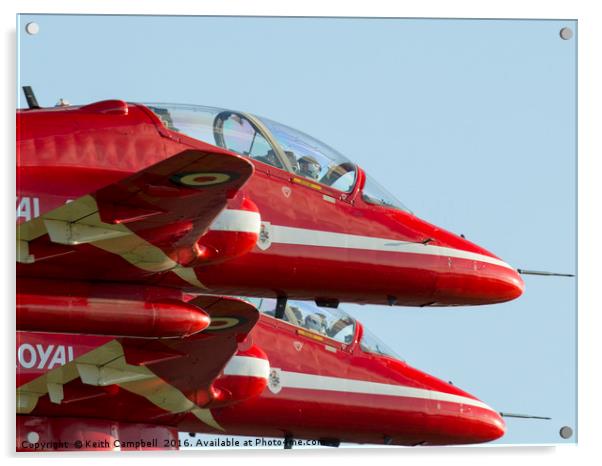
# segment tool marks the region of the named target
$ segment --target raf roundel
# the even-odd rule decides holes
[[[171,177],[171,181],[180,185],[192,188],[202,188],[227,183],[235,178],[234,174],[229,173],[211,172],[196,172],[192,173],[177,174]]]
[[[207,330],[210,331],[217,331],[222,330],[229,329],[237,325],[242,322],[240,318],[234,317],[216,317],[211,319],[211,323]]]

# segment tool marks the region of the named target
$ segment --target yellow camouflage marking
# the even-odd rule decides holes
[[[199,281],[193,268],[179,266],[171,271],[188,283],[200,288],[207,290],[208,289],[203,283]]]
[[[123,236],[116,238],[98,240],[87,243],[105,251],[118,255],[131,264],[141,269],[152,273],[172,271],[182,279],[193,286],[202,289],[208,289],[198,279],[192,268],[183,267],[169,257],[160,249],[135,234],[125,226],[121,224],[109,224],[102,222],[98,213],[98,207],[95,199],[91,195],[86,195],[53,210],[39,217],[24,223],[17,225],[17,260],[22,263],[30,263],[35,262],[35,257],[31,257],[24,242],[31,241],[48,233],[43,221],[52,220],[75,223],[120,232]]]
[[[161,249],[153,245],[132,233],[130,236],[113,239],[101,240],[90,244],[108,252],[118,255],[131,264],[143,270],[150,272],[159,272],[168,271],[174,269],[178,266],[177,262],[168,257]]]
[[[47,232],[43,222],[43,218],[39,217],[26,222],[17,225],[17,233],[16,231],[17,240],[26,241],[31,241],[46,234]]]
[[[16,258],[17,262],[24,263],[31,263],[35,262],[34,256],[29,253],[29,242],[17,239],[16,244]]]
[[[214,418],[211,412],[211,410],[207,409],[199,408],[197,407],[190,412],[202,422],[217,430],[226,431]]]
[[[63,365],[55,368],[47,372],[41,376],[17,388],[17,414],[26,414],[32,411],[37,403],[39,397],[48,394],[48,384],[51,383],[63,385],[79,377],[79,373],[77,369],[75,361],[71,361]],[[100,352],[107,345],[104,345],[92,352]],[[86,357],[88,353],[77,359],[78,361]]]
[[[122,345],[115,339],[63,365],[56,368],[33,380],[17,388],[17,414],[29,414],[35,407],[40,396],[48,395],[48,383],[63,385],[81,376],[77,366],[93,366],[99,369],[106,368],[114,369],[126,375],[130,374],[132,379],[140,378],[142,379],[113,384],[146,399],[163,410],[174,413],[182,413],[189,412],[210,427],[222,431],[226,431],[213,417],[210,410],[201,408],[186,397],[182,392],[159,377],[146,367],[127,364]],[[103,382],[100,378],[94,385],[103,386]]]

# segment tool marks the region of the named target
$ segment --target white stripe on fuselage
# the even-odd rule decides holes
[[[397,239],[391,239],[340,233],[270,224],[269,231],[271,244],[282,244],[325,247],[416,254],[457,258],[477,261],[496,265],[515,270],[510,265],[499,259],[486,255],[454,248],[405,241]],[[224,209],[216,218],[209,229],[215,231],[227,231],[246,232],[259,234],[261,223],[260,215],[256,212],[231,209]]]
[[[331,232],[275,225],[271,225],[270,230],[271,242],[285,244],[328,247],[335,248],[360,249],[376,251],[408,253],[451,257],[474,260],[513,269],[510,265],[501,260],[482,254],[446,247],[382,238]]]
[[[291,388],[309,390],[317,390],[370,395],[383,395],[407,398],[414,398],[463,404],[474,406],[496,412],[492,408],[479,400],[459,395],[419,388],[368,381],[294,372],[276,369],[279,379],[279,388]],[[270,366],[268,361],[262,358],[234,355],[224,368],[223,375],[269,378]]]
[[[209,229],[213,231],[224,231],[243,232],[259,234],[261,223],[260,213],[256,212],[243,210],[229,209],[225,209],[218,215],[212,223]]]
[[[471,398],[453,394],[426,389],[358,380],[302,373],[281,370],[279,375],[281,388],[291,388],[313,390],[320,390],[371,395],[385,395],[398,397],[423,399],[456,403],[474,406],[496,412],[490,407],[481,401]]]
[[[226,375],[245,376],[250,377],[258,377],[268,379],[270,369],[269,362],[266,360],[261,358],[245,356],[239,356],[235,355],[230,360],[225,367],[223,374]]]

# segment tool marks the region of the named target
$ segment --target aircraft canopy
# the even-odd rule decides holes
[[[288,301],[284,313],[283,320],[292,324],[331,338],[342,343],[348,344],[352,342],[356,332],[356,320],[340,309],[319,307],[311,302],[303,301]],[[359,343],[362,350],[369,353],[374,353],[389,356],[399,360],[402,360],[394,351],[363,326],[363,333]],[[246,297],[242,298],[249,301],[253,304],[263,313],[274,316],[276,307],[276,299],[268,298],[250,298]]]
[[[357,166],[333,148],[307,134],[266,118],[246,113],[206,106],[158,103],[144,104],[156,114],[168,129],[183,133],[194,138],[229,150],[344,192],[352,192],[357,179]],[[362,195],[365,202],[391,207],[410,212],[407,208],[373,179],[368,175]]]

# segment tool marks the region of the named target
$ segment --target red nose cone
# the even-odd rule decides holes
[[[425,227],[425,235],[434,239],[427,246],[431,247],[430,251],[438,253],[441,258],[436,276],[435,288],[432,302],[436,305],[474,305],[493,304],[512,300],[521,296],[524,290],[524,282],[516,270],[507,263],[492,253],[478,245],[442,229]]]
[[[521,296],[524,291],[524,283],[520,275],[513,269],[506,265],[488,264],[479,264],[475,267],[469,269],[463,264],[457,265],[453,264],[450,273],[442,275],[438,278],[436,291],[434,296],[439,305],[475,305],[500,303],[513,300]]]
[[[525,286],[523,279],[515,269],[507,269],[505,270],[500,270],[495,279],[496,283],[492,288],[492,297],[498,302],[510,301],[519,297],[523,294]]]
[[[427,374],[423,374],[423,380],[430,391],[429,419],[431,434],[426,443],[432,445],[471,444],[490,442],[498,439],[505,434],[505,423],[498,412],[483,402],[456,386],[450,384]]]
[[[455,411],[455,415],[450,412],[441,414],[449,417],[437,420],[443,427],[447,436],[443,439],[435,443],[446,444],[474,444],[490,442],[494,441],[500,438],[505,434],[506,428],[505,422],[498,413],[483,403],[478,406],[467,404]],[[452,411],[451,407],[447,410]]]
[[[491,411],[485,411],[477,416],[478,426],[475,430],[474,437],[475,435],[475,442],[490,442],[499,439],[505,434],[506,428],[505,423],[501,416],[497,412]]]
[[[504,421],[499,413],[477,399],[472,399],[479,404],[474,404],[470,407],[466,405],[457,414],[455,426],[455,431],[457,436],[454,442],[460,444],[470,444],[491,442],[500,438],[505,434],[506,426]]]

